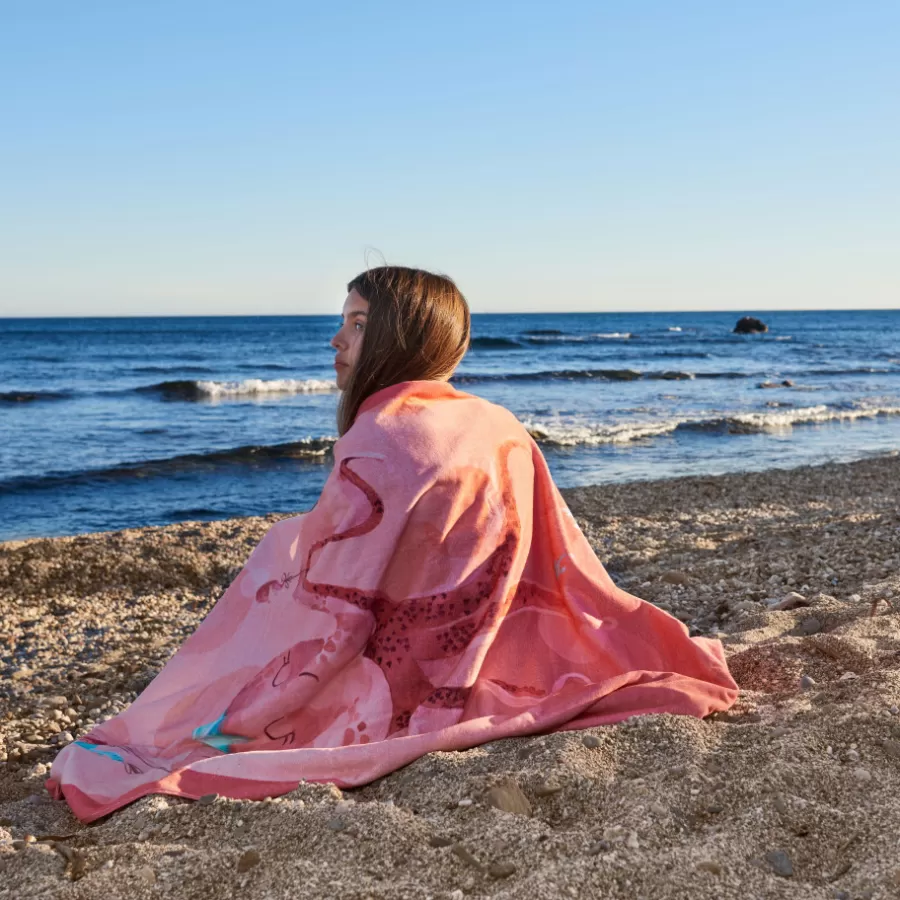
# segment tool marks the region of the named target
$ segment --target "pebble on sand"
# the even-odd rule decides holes
[[[532,813],[531,804],[516,782],[508,779],[492,787],[487,794],[488,803],[498,809],[512,814],[531,817]]]
[[[790,856],[784,850],[774,850],[766,853],[765,858],[776,875],[783,877],[792,877],[794,873],[793,866]]]
[[[243,873],[258,865],[261,860],[260,853],[256,850],[251,848],[245,851],[240,857],[237,864],[237,871]]]

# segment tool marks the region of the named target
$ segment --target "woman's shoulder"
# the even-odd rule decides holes
[[[439,445],[468,438],[493,441],[529,437],[526,429],[511,411],[476,395],[464,392],[445,382],[407,382],[379,392],[364,404],[354,424],[340,441],[347,447],[351,445],[381,446],[385,449],[425,444]]]

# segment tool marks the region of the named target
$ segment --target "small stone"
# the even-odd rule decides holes
[[[561,791],[563,786],[552,782],[546,782],[534,789],[535,796],[542,797],[551,796]]]
[[[156,872],[149,866],[144,866],[137,869],[136,874],[137,878],[145,884],[148,885],[153,885],[156,881]]]
[[[492,864],[491,864],[488,870],[488,874],[495,879],[501,879],[506,878],[512,875],[516,872],[516,866],[510,862],[497,862]]]
[[[800,686],[801,690],[809,690],[816,686],[817,682],[809,676],[804,674],[800,679]]]
[[[487,794],[487,800],[490,805],[505,812],[517,815],[532,816],[532,808],[530,803],[515,781],[509,779],[491,788]]]
[[[339,817],[330,819],[326,826],[331,830],[337,832],[345,830],[348,826],[347,822]]]
[[[242,853],[237,864],[237,872],[243,873],[251,869],[260,863],[261,858],[258,851],[251,848]]]
[[[52,695],[45,698],[45,701],[48,706],[60,708],[61,707],[69,707],[69,701],[65,696],[59,695]]]
[[[690,584],[690,578],[686,573],[675,570],[664,572],[660,580],[665,583],[685,586]]]
[[[860,758],[859,752],[855,749],[852,748],[844,752],[844,759],[848,762],[854,763],[859,762]]]
[[[889,709],[890,714],[895,715],[900,715],[900,706],[894,705],[892,705]]]
[[[806,617],[800,624],[797,629],[797,633],[803,636],[810,636],[819,633],[822,629],[822,623],[817,617]]]
[[[470,798],[464,798],[458,801],[457,806],[463,808],[469,807],[473,805],[473,800]]]
[[[720,864],[713,860],[703,860],[698,863],[696,867],[700,870],[718,876],[722,874],[722,868]]]
[[[789,592],[779,601],[774,604],[771,608],[778,611],[790,610],[809,606],[810,602],[801,594],[797,592]]]
[[[887,739],[881,742],[881,746],[887,756],[900,759],[900,741]]]
[[[587,851],[587,855],[596,855],[600,853],[607,852],[611,849],[611,842],[605,839],[601,839],[591,844]]]
[[[665,806],[661,802],[655,801],[650,804],[650,811],[655,815],[660,816],[665,815],[667,811]]]
[[[839,681],[844,682],[854,680],[858,678],[857,674],[851,671],[847,671],[849,672],[845,672],[840,676]]]
[[[793,866],[789,855],[784,850],[774,850],[766,853],[765,858],[775,874],[787,878],[793,876]]]
[[[870,771],[864,768],[860,767],[853,770],[853,775],[856,780],[862,783],[866,783],[872,780],[872,775]]]
[[[595,749],[601,746],[602,742],[598,736],[594,735],[587,735],[583,737],[582,742],[585,747],[589,749]]]
[[[625,842],[625,846],[631,849],[635,850],[639,848],[639,845],[637,833],[635,831],[631,831],[628,835]]]
[[[429,838],[429,845],[436,848],[442,848],[452,846],[457,842],[454,839],[440,835],[434,835]]]
[[[461,843],[456,843],[451,847],[451,852],[459,858],[463,863],[479,870],[483,870],[482,865],[466,847]]]
[[[209,793],[201,796],[197,801],[198,805],[205,806],[215,803],[219,796],[217,793]]]

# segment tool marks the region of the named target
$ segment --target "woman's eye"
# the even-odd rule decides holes
[[[355,324],[355,328],[361,332],[364,328],[363,324],[360,322],[356,322]]]

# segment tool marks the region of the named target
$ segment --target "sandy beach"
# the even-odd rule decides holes
[[[149,797],[86,828],[42,788],[57,749],[129,704],[203,618],[276,517],[239,519],[0,544],[0,898],[309,898],[619,898],[715,900],[758,898],[881,900],[900,897],[900,455],[848,464],[574,489],[563,493],[612,578],[625,589],[668,610],[698,634],[720,636],[743,695],[734,709],[703,721],[666,715],[635,718],[618,726],[501,741],[464,752],[434,753],[367,787],[343,792],[330,785],[301,784],[292,794],[260,802]]]

